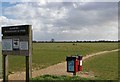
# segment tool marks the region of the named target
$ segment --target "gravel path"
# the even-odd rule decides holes
[[[67,73],[66,70],[67,66],[66,68],[66,62],[62,62],[64,63],[59,63],[55,65],[49,67],[39,70],[33,70],[32,73],[32,78],[42,75],[48,74],[53,75],[67,75],[72,76],[72,74],[71,73]],[[9,75],[9,80],[25,80],[25,72],[16,72],[16,73]],[[108,51],[104,51],[96,53],[90,54],[84,57],[83,56],[83,61],[89,58],[97,55],[101,55],[101,54],[113,52],[118,51],[118,49],[114,50]],[[93,77],[94,77],[94,75],[91,71],[91,73],[86,72],[86,73],[81,72],[77,74],[78,76],[85,77],[90,77],[88,76]]]

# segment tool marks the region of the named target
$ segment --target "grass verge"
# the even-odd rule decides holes
[[[81,78],[77,76],[72,77],[68,76],[62,76],[50,75],[42,75],[44,76],[40,76],[32,79],[35,80],[88,80],[85,78]]]
[[[83,65],[84,71],[90,71],[94,72],[94,73],[98,80],[100,79],[101,80],[118,80],[118,52],[110,52],[112,53],[107,53],[102,55],[96,56],[93,57],[88,59],[89,60],[84,61]]]

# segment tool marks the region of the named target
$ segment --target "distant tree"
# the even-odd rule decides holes
[[[52,38],[51,41],[52,42],[56,41]]]
[[[36,43],[38,41],[33,41],[31,42]]]

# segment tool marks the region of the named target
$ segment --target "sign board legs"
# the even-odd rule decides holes
[[[26,56],[26,82],[30,82],[32,76],[31,73],[32,75],[31,68],[31,63],[30,62],[31,60],[29,56]]]
[[[8,82],[8,56],[7,55],[3,55],[3,82]]]
[[[3,55],[3,82],[8,82],[8,56],[7,55]],[[32,77],[31,65],[30,60],[31,62],[31,57],[27,56],[26,57],[26,82],[30,82],[30,81]]]

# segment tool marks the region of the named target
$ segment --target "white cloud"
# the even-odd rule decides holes
[[[23,25],[30,24],[32,23],[26,20],[22,20],[14,19],[10,19],[4,16],[0,16],[0,25],[1,27],[6,26],[19,25]]]
[[[73,4],[74,8],[77,8],[77,6],[74,2]]]
[[[40,2],[38,3],[41,7],[42,6],[47,4],[47,1],[45,0],[40,1],[38,0]]]
[[[42,2],[40,3],[45,4],[45,2],[119,2],[119,0],[2,0],[2,2]]]
[[[49,40],[52,38],[54,38],[58,40],[95,40],[102,39],[117,40],[117,34],[118,36],[117,30],[118,32],[117,15],[117,7],[116,3],[73,3],[59,3],[61,2],[56,3],[44,2],[44,1],[40,3],[34,3],[36,2],[30,3],[26,3],[28,2],[23,3],[19,3],[9,7],[3,9],[3,16],[0,17],[0,20],[2,20],[2,25],[10,25],[25,24],[29,24],[33,26],[34,39],[37,40]],[[113,12],[115,13],[110,13]]]

